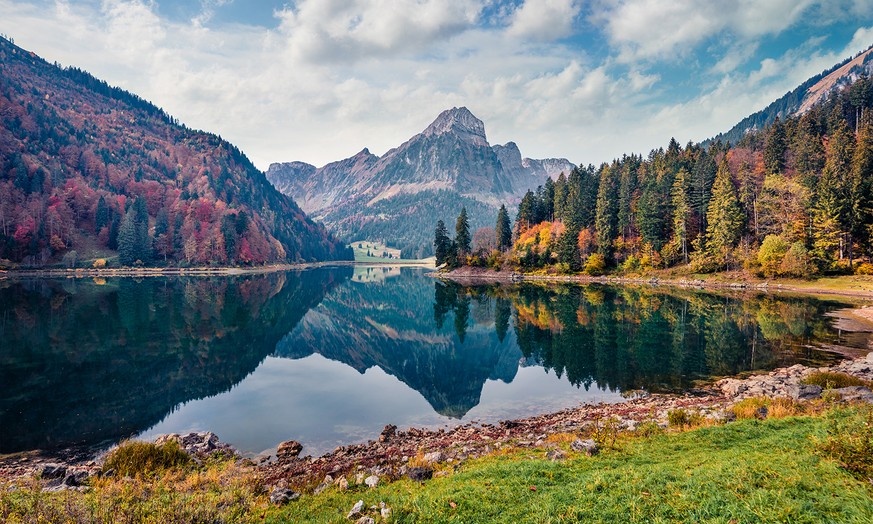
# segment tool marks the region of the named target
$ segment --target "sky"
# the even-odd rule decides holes
[[[676,138],[679,142],[700,141],[724,131],[819,72],[873,45],[873,0],[178,0],[0,0],[0,31],[47,60],[82,69],[153,102],[190,127],[217,133],[241,148],[261,170],[271,163],[298,160],[320,165],[351,156],[366,147],[379,156],[424,129],[444,108],[466,106],[484,122],[490,144],[516,142],[525,157],[564,157],[577,164],[598,164],[628,153],[645,153]]]

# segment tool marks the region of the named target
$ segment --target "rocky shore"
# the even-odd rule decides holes
[[[507,449],[545,449],[551,459],[561,459],[565,453],[557,443],[570,441],[572,449],[590,454],[597,452],[597,445],[590,435],[622,431],[637,431],[668,426],[672,414],[681,411],[684,417],[701,421],[728,422],[735,417],[730,407],[741,400],[755,397],[786,398],[803,403],[827,394],[830,399],[873,403],[873,391],[861,385],[823,391],[819,385],[803,385],[804,378],[815,372],[841,373],[866,381],[873,381],[873,356],[872,352],[863,357],[845,360],[828,368],[813,368],[797,365],[745,378],[725,378],[706,388],[679,395],[651,395],[640,391],[621,403],[588,405],[533,417],[490,424],[467,424],[449,429],[432,430],[413,428],[401,430],[392,425],[386,426],[379,437],[365,443],[342,446],[320,457],[300,456],[304,446],[294,441],[280,443],[275,457],[264,457],[259,464],[239,457],[235,450],[211,433],[161,436],[157,441],[176,440],[184,450],[199,461],[218,451],[254,468],[277,500],[291,500],[300,492],[318,492],[332,486],[342,490],[356,483],[371,486],[405,477],[420,481],[450,473],[467,460]],[[48,489],[81,489],[89,477],[102,474],[100,459],[59,463],[32,455],[0,459],[0,480],[41,475]]]

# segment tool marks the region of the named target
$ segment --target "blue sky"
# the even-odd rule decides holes
[[[565,157],[576,163],[600,163],[625,153],[645,153],[675,137],[682,143],[703,140],[730,127],[811,76],[873,44],[873,0],[307,0],[180,0],[0,0],[0,31],[48,60],[77,66],[153,101],[188,125],[217,133],[239,145],[261,169],[277,161],[303,160],[317,165],[347,157],[366,147],[379,155],[420,131],[443,109],[464,105],[484,121],[491,144],[516,141],[526,157]]]

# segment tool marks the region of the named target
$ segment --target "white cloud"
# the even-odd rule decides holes
[[[523,4],[513,13],[508,31],[508,35],[544,41],[548,41],[568,36],[572,33],[576,16],[579,12],[580,6],[576,0],[525,0]]]
[[[605,25],[606,32],[611,41],[620,51],[619,57],[622,61],[631,62],[642,59],[680,58],[689,54],[697,43],[726,31],[744,39],[751,39],[770,34],[778,34],[795,24],[807,10],[815,4],[814,0],[604,0],[594,16],[594,20]]]

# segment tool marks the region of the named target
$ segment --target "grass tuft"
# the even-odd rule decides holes
[[[160,445],[152,443],[136,441],[127,441],[122,443],[108,454],[103,466],[103,472],[114,470],[118,475],[132,477],[153,475],[166,470],[183,468],[190,465],[192,461],[189,455],[174,441],[168,441]]]
[[[736,415],[737,419],[774,418],[778,419],[803,414],[804,410],[803,406],[797,402],[790,399],[784,398],[753,397],[742,400],[731,407],[731,411]],[[761,418],[762,408],[766,408],[766,416]]]
[[[844,373],[834,372],[825,372],[817,371],[806,376],[801,382],[803,385],[817,385],[825,389],[836,389],[846,387],[856,386],[871,387],[871,382]]]

